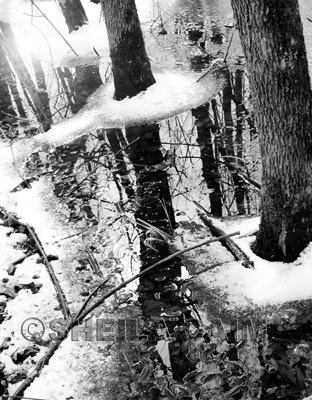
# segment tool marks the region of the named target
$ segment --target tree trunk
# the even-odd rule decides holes
[[[39,89],[38,94],[42,104],[43,110],[45,113],[49,124],[52,124],[52,117],[50,105],[49,96],[46,84],[45,75],[42,65],[40,60],[35,53],[31,53],[31,57],[34,70],[38,89]]]
[[[122,133],[121,129],[113,128],[106,130],[107,138],[109,143],[110,149],[114,154],[116,164],[122,185],[124,186],[126,194],[127,194],[128,200],[133,201],[135,197],[135,193],[130,180],[129,173],[123,151],[123,146],[121,142],[122,138]]]
[[[44,111],[37,89],[26,66],[16,45],[14,38],[13,32],[10,24],[1,21],[0,26],[2,33],[0,33],[0,43],[7,58],[9,60],[19,79],[23,88],[26,88],[28,92],[34,107],[36,115],[43,128],[44,131],[48,131],[50,129],[50,125],[47,117]]]
[[[307,58],[297,0],[231,0],[246,58],[249,72],[252,96],[256,115],[256,123],[259,133],[263,167],[262,188],[262,208],[260,229],[254,249],[259,256],[271,260],[294,261],[311,240],[312,228],[312,122],[311,89]]]
[[[4,52],[0,45],[0,72],[1,70],[0,77],[0,113],[1,121],[5,121],[7,119],[11,120],[10,116],[16,116],[16,113],[13,107],[12,99],[7,81],[8,81],[8,77],[11,73],[9,65]]]
[[[70,33],[75,30],[77,30],[82,26],[88,21],[85,11],[82,4],[80,0],[58,0],[58,3],[61,9],[64,16]]]
[[[128,96],[132,97],[145,90],[155,82],[151,69],[150,63],[146,53],[144,42],[136,7],[134,0],[102,0],[101,3],[108,35],[110,51],[115,88],[115,100],[121,100]]]
[[[201,158],[203,166],[203,171],[202,175],[207,184],[208,188],[213,191],[209,193],[210,205],[210,210],[213,216],[220,217],[222,216],[222,196],[220,188],[220,174],[218,168],[218,164],[214,154],[214,147],[212,141],[211,127],[212,123],[209,113],[209,104],[197,108],[192,110],[192,114],[195,119],[195,124],[197,128],[198,140],[198,144],[200,148]]]
[[[233,137],[234,131],[234,123],[232,115],[232,102],[233,96],[230,78],[229,79],[229,72],[227,75],[227,84],[223,90],[223,107],[225,127],[224,130],[224,139],[226,155],[226,161],[230,163],[234,162],[237,163],[236,156],[241,158],[241,155],[235,154]],[[244,204],[245,192],[245,185],[243,179],[239,177],[236,171],[232,171],[232,177],[234,185],[235,197],[238,213],[243,216],[246,213]]]

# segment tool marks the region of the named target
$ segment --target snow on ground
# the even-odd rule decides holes
[[[250,244],[255,240],[255,236],[244,236],[254,232],[259,224],[259,217],[245,219],[227,220],[222,222],[214,220],[214,223],[227,233],[231,233],[239,230],[242,235],[231,237],[240,247],[254,262],[255,269],[249,269],[242,267],[241,263],[235,262],[229,263],[206,272],[200,275],[200,280],[205,283],[209,287],[217,287],[226,292],[228,300],[233,307],[238,306],[243,307],[249,305],[250,300],[257,305],[262,306],[273,304],[279,304],[290,301],[312,299],[312,285],[311,287],[312,275],[311,263],[312,257],[312,243],[302,252],[297,260],[292,263],[272,262],[257,257],[250,249]]]

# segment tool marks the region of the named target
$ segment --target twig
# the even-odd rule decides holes
[[[77,53],[66,39],[62,34],[56,27],[52,22],[41,10],[35,3],[34,0],[30,0],[31,4],[37,8],[37,9],[41,14],[51,25],[61,37],[70,48],[77,57],[79,57],[78,53]]]
[[[9,264],[12,265],[17,265],[23,262],[25,259],[34,254],[34,253],[35,252],[32,251],[28,252],[24,255],[11,263]]]
[[[78,236],[82,234],[87,233],[87,231],[80,231],[82,232],[74,233],[72,234],[59,239],[54,241],[55,242],[50,242],[50,244],[55,244],[60,242],[61,241],[69,239],[73,237]]]
[[[64,317],[67,322],[71,316],[70,311],[64,294],[62,289],[52,267],[42,246],[36,234],[31,227],[27,224],[25,224],[26,227],[28,231],[35,243],[38,249],[44,260],[48,273],[57,293],[57,297],[60,303]]]
[[[75,316],[75,319],[79,319],[79,318],[81,314],[82,313],[93,296],[95,296],[99,289],[106,283],[107,283],[110,278],[109,276],[108,278],[106,278],[93,290],[84,303],[80,309]]]
[[[229,51],[232,43],[233,38],[236,28],[235,28],[232,33],[228,47],[223,61],[226,62],[226,60],[228,56]]]
[[[146,229],[154,231],[164,238],[165,240],[169,240],[172,239],[172,236],[160,229],[145,221],[139,218],[137,218],[137,224]]]
[[[84,312],[79,316],[82,321],[89,313],[102,304],[104,300],[111,296],[121,289],[126,286],[133,281],[139,278],[152,270],[156,267],[170,260],[179,256],[184,253],[192,250],[207,244],[222,240],[235,235],[239,235],[241,233],[237,230],[236,232],[222,236],[218,238],[208,239],[197,244],[187,248],[179,251],[161,260],[147,268],[143,271],[135,275],[115,288],[110,291],[101,298]]]
[[[87,249],[86,252],[88,253],[89,259],[90,264],[93,271],[93,272],[102,277],[103,277],[103,274],[100,268],[97,260],[94,256],[92,252]]]

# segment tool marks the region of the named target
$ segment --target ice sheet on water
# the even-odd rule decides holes
[[[192,74],[186,75],[176,72],[155,73],[156,83],[143,92],[132,98],[127,98],[121,101],[113,100],[114,86],[112,82],[101,86],[89,99],[87,105],[74,116],[55,125],[48,131],[20,144],[16,143],[14,147],[19,156],[26,155],[30,148],[45,143],[60,145],[98,128],[119,128],[136,125],[151,124],[178,114],[184,111],[198,106],[208,101],[218,92],[219,84],[215,79],[205,78],[196,83],[198,75]]]

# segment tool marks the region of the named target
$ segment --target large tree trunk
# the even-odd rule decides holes
[[[115,100],[121,100],[128,96],[132,97],[145,90],[155,82],[151,69],[150,63],[145,50],[144,42],[136,7],[134,0],[101,0],[108,35],[113,74],[115,87]]]
[[[265,259],[290,261],[294,260],[310,241],[312,232],[312,126],[311,89],[305,45],[297,0],[231,0],[237,22],[249,72],[252,95],[256,116],[256,122],[259,132],[263,167],[262,188],[262,208],[260,229],[255,246],[256,253]]]
[[[82,4],[80,0],[58,0],[58,3],[61,9],[64,16],[70,33],[75,30],[77,30],[82,26],[88,21],[85,11]]]

